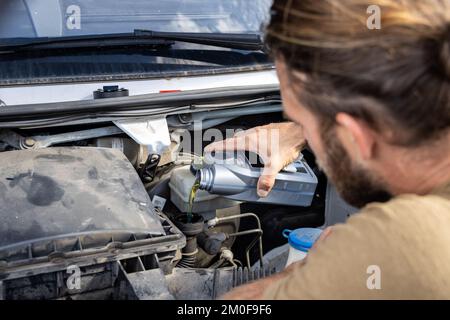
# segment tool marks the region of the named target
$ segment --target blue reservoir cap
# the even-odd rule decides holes
[[[294,248],[301,251],[306,252],[311,248],[319,237],[323,230],[316,228],[298,228],[300,229],[291,230],[285,229],[282,233],[284,237],[288,239],[289,244]]]

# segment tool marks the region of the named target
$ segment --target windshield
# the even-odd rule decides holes
[[[52,37],[129,32],[135,29],[148,29],[156,31],[188,32],[248,33],[260,31],[262,26],[268,17],[271,0],[144,0],[122,0],[118,1],[104,0],[1,0],[0,5],[0,38],[33,37]]]
[[[67,37],[85,35],[92,36],[110,34],[132,33],[136,29],[143,29],[168,32],[215,33],[230,34],[261,33],[269,17],[271,0],[115,0],[0,0],[0,41],[5,43],[18,38]],[[51,49],[32,48],[24,51],[5,52],[0,54],[0,85],[97,81],[107,81],[203,75],[270,69],[274,66],[264,52],[240,50],[177,41],[170,47],[152,48],[136,41],[134,45],[94,46],[89,48]]]

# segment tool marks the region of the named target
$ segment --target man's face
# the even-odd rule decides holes
[[[283,62],[278,61],[276,64],[280,85],[281,94],[283,99],[284,111],[287,117],[291,120],[295,122],[303,128],[304,137],[315,154],[318,164],[336,188],[345,201],[354,206],[361,207],[371,202],[383,202],[389,200],[391,196],[379,177],[374,172],[367,169],[361,165],[347,152],[336,133],[335,126],[325,130],[321,125],[320,119],[306,108],[298,101],[297,94],[291,87],[287,73],[288,71]]]

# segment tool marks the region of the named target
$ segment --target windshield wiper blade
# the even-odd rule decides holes
[[[136,35],[145,36],[155,39],[160,39],[177,41],[221,47],[240,50],[257,51],[263,50],[264,44],[260,34],[256,33],[243,34],[229,33],[195,33],[173,32],[162,32],[147,30],[137,29],[133,31]]]
[[[162,32],[136,29],[133,33],[124,33],[76,36],[56,37],[20,38],[0,39],[0,53],[4,53],[40,49],[44,50],[78,48],[105,47],[128,46],[147,46],[155,48],[169,47],[176,42],[184,42],[221,47],[240,50],[259,51],[263,49],[263,43],[259,34],[238,34],[216,33],[194,33],[172,32]]]

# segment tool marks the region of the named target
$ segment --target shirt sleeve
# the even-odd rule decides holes
[[[269,286],[263,294],[263,299],[366,299],[386,297],[385,293],[382,288],[378,288],[381,283],[377,277],[381,271],[390,274],[395,274],[398,270],[391,270],[393,264],[388,261],[396,254],[395,250],[386,250],[393,239],[385,234],[391,234],[390,230],[386,230],[386,219],[390,220],[390,215],[380,208],[374,207],[363,211],[352,217],[344,224],[334,226],[332,233],[315,248],[311,250],[305,263],[297,267],[288,275],[281,280]]]

